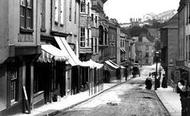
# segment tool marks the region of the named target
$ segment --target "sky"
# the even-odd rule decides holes
[[[181,0],[107,0],[107,1],[104,5],[104,11],[106,15],[110,18],[116,18],[120,24],[121,23],[129,22],[129,19],[132,18],[141,18],[146,14],[150,13],[154,13],[157,14],[162,12],[165,11],[174,9],[177,10],[179,6],[179,1]]]

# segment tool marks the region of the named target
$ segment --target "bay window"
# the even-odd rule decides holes
[[[81,31],[80,44],[81,47],[85,47],[85,28],[81,27]]]

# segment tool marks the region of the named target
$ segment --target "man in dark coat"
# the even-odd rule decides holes
[[[181,79],[182,80],[178,81],[177,86],[177,93],[181,94],[180,95],[180,98],[182,110],[182,112],[181,110],[182,116],[187,116],[187,106],[186,102],[187,94],[186,88],[186,84],[185,80]]]

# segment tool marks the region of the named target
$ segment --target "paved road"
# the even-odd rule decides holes
[[[154,91],[152,90],[146,90],[144,86],[144,82],[145,78],[140,77],[132,79],[126,83],[123,84],[111,89],[88,101],[79,105],[74,107],[71,109],[64,111],[62,111],[55,116],[169,116],[168,112],[166,110],[160,102],[157,97]]]

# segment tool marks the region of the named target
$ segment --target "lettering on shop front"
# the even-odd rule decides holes
[[[33,35],[27,34],[18,34],[18,42],[34,42],[34,40]]]

